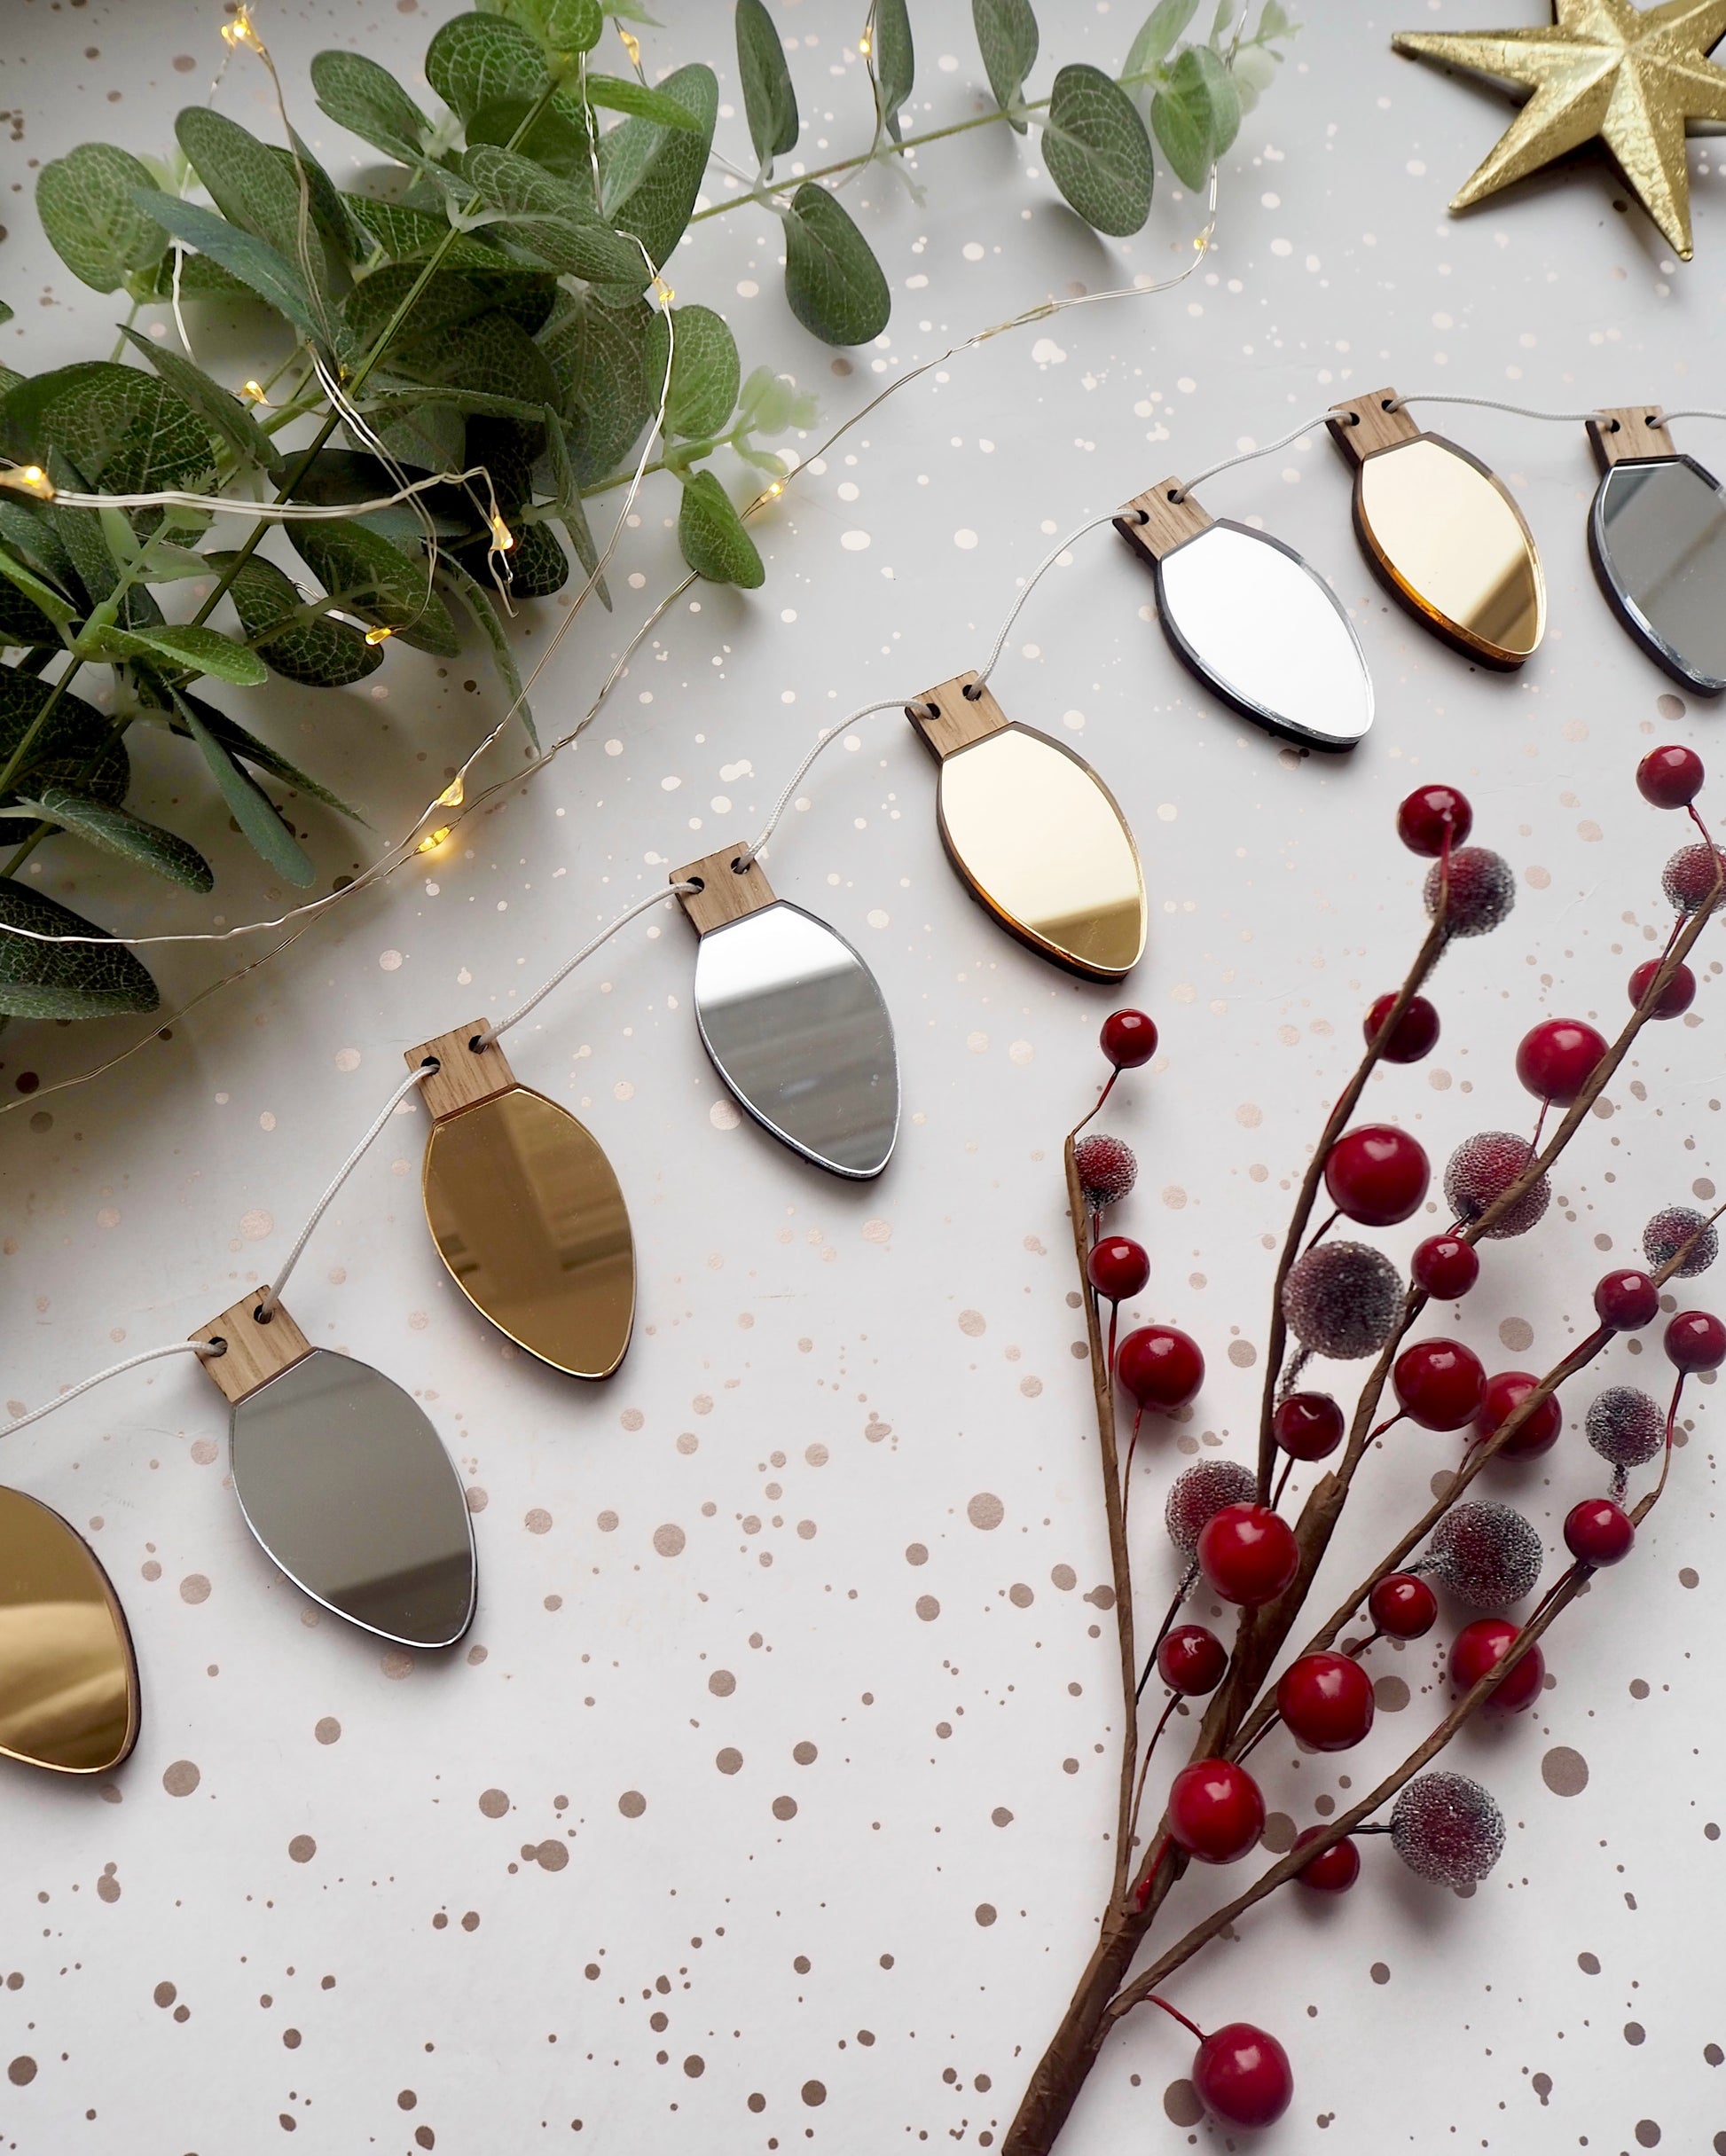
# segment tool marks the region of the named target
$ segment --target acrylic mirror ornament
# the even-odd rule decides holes
[[[1361,740],[1373,722],[1373,691],[1363,653],[1345,609],[1322,577],[1292,549],[1268,535],[1228,521],[1214,521],[1175,479],[1167,479],[1124,506],[1114,527],[1153,571],[1159,618],[1171,646],[1193,672],[1237,710],[1274,732],[1317,747],[1345,749]]]
[[[1142,957],[1146,937],[1146,898],[1136,845],[1115,798],[1087,764],[1062,743],[1007,718],[993,696],[971,671],[942,685],[906,707],[906,713],[939,766],[937,819],[949,858],[971,893],[994,918],[1039,953],[1092,980],[1118,981]]]
[[[825,922],[775,896],[758,861],[739,866],[741,842],[678,871],[671,882],[701,886],[679,897],[699,937],[693,995],[700,1035],[718,1075],[754,1120],[805,1159],[842,1177],[862,1180],[880,1174],[891,1155],[898,1126],[899,1089],[892,1023],[876,979],[857,951]]]
[[[630,1341],[634,1313],[635,1271],[632,1236],[621,1187],[606,1155],[590,1132],[561,1105],[516,1082],[498,1043],[483,1039],[483,1022],[478,1021],[407,1052],[410,1068],[431,1057],[439,1066],[421,1089],[433,1124],[421,1178],[425,1209],[435,1243],[453,1280],[477,1310],[515,1344],[566,1375],[593,1380],[608,1378],[620,1367]]]
[[[137,1740],[140,1713],[137,1671],[126,1621],[106,1573],[84,1541],[59,1514],[19,1491],[0,1487],[0,1755],[66,1775],[92,1775],[110,1770],[127,1759]]]
[[[428,1418],[408,1393],[381,1372],[344,1354],[313,1347],[282,1306],[262,1318],[259,1291],[254,1291],[192,1337],[224,1347],[202,1365],[231,1404],[231,1472],[245,1519],[267,1556],[314,1601],[357,1627],[398,1645],[430,1649],[450,1646],[465,1633],[473,1617],[477,1569],[470,1517],[457,1473]]]
[[[1586,424],[1602,474],[1588,518],[1589,549],[1598,581],[1615,614],[1651,658],[1681,682],[1699,694],[1714,696],[1726,687],[1726,489],[1699,464],[1676,451],[1659,411],[1640,406],[1605,412]]]
[[[1533,537],[1514,500],[1495,475],[1466,451],[1419,428],[1389,388],[1333,409],[1329,430],[1354,472],[1353,515],[1357,537],[1380,581],[1416,618],[1466,655],[1502,670],[1519,666],[1542,640],[1545,618],[1545,581]]]

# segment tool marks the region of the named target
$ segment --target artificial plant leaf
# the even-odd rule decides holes
[[[900,138],[899,114],[914,84],[914,49],[906,0],[875,0],[873,11],[875,68],[882,122],[896,142]]]
[[[129,783],[129,764],[122,736],[108,717],[73,693],[62,692],[49,710],[51,686],[16,668],[0,668],[0,767],[25,750],[14,784],[34,790],[51,784],[75,784],[90,796],[112,805],[122,801]],[[0,843],[13,843],[30,827],[24,819],[10,816],[0,819]]]
[[[67,459],[90,489],[118,493],[185,487],[214,470],[213,442],[204,424],[173,388],[136,369],[102,360],[77,364],[29,378],[0,403],[0,448],[15,459],[51,467],[55,453]]]
[[[177,294],[181,301],[216,298],[260,304],[261,295],[210,256],[190,252],[181,246],[170,246],[167,254],[153,268],[131,278],[128,288],[131,296],[142,302],[171,300],[177,292],[175,268],[178,265]]]
[[[549,175],[530,159],[490,145],[482,145],[467,151],[462,161],[463,174],[485,204],[506,218],[506,236],[559,272],[576,275],[590,282],[642,288],[648,278],[639,247],[599,221],[590,194]]]
[[[51,244],[80,280],[100,293],[119,289],[131,273],[147,269],[160,260],[168,245],[159,225],[141,213],[133,191],[153,184],[148,169],[126,151],[106,144],[87,143],[44,166],[38,177],[35,200],[38,215]]]
[[[890,298],[883,273],[860,231],[835,197],[812,181],[800,184],[785,216],[787,299],[795,316],[810,332],[831,345],[860,345],[882,333],[890,314]]]
[[[267,669],[253,651],[216,631],[202,626],[165,624],[145,629],[110,627],[87,631],[78,646],[91,645],[91,655],[110,659],[143,656],[242,686],[260,686],[268,679]]]
[[[255,553],[242,561],[237,553],[210,554],[208,566],[232,577],[228,591],[253,649],[271,670],[305,686],[342,687],[373,674],[383,662],[382,647],[368,645],[363,634],[349,623],[323,615],[306,620],[301,594],[292,580],[273,562]]]
[[[704,130],[701,117],[680,100],[629,77],[621,78],[592,74],[585,78],[584,91],[590,105],[643,119],[667,129],[700,134]]]
[[[694,130],[669,129],[648,118],[630,118],[601,137],[598,147],[601,212],[612,225],[639,239],[655,269],[663,269],[686,229],[704,173],[717,114],[718,84],[710,68],[694,63],[678,69],[657,86],[657,94],[678,102],[698,123]]]
[[[262,770],[291,788],[357,821],[365,822],[359,811],[333,793],[238,723],[187,690],[176,691],[168,704],[168,720],[172,731],[190,738],[189,717],[194,713],[208,733],[232,756]]]
[[[496,307],[506,314],[533,337],[549,317],[558,291],[553,276],[493,256],[494,269],[458,271],[438,269],[424,284],[404,325],[390,348],[388,365],[396,365],[400,354]],[[387,265],[360,282],[343,302],[344,326],[356,340],[365,344],[375,339],[420,282],[421,271],[410,263]]]
[[[4,544],[0,544],[0,578],[5,579],[5,591],[0,594],[0,643],[60,643],[58,629],[75,618],[78,609],[55,587],[15,557]],[[32,632],[27,635],[16,632],[27,625]]]
[[[571,95],[561,90],[534,115],[535,100],[509,97],[487,105],[469,117],[463,130],[469,148],[482,143],[513,148],[556,176],[592,191],[593,132],[590,113]],[[429,168],[428,176],[435,176],[436,168]]]
[[[0,878],[0,1014],[48,1020],[80,1020],[156,1010],[159,994],[145,968],[124,945],[108,939],[106,931],[40,892],[13,880]],[[33,940],[35,937],[103,938],[96,943],[55,943]],[[28,936],[5,933],[9,929],[31,931]]]
[[[789,153],[798,139],[800,121],[795,89],[776,25],[763,0],[737,0],[734,20],[735,43],[749,130],[762,173],[770,172],[774,158]]]
[[[1082,63],[1063,67],[1055,76],[1044,125],[1044,153],[1049,174],[1070,205],[1094,230],[1115,236],[1127,236],[1142,229],[1149,216],[1154,178],[1152,153],[1142,120],[1126,94],[1101,70]]]
[[[545,53],[530,33],[499,16],[471,13],[456,17],[438,29],[426,54],[426,76],[435,93],[465,122],[484,107],[503,100],[533,101],[551,86],[553,79]]]
[[[560,51],[585,52],[597,45],[603,27],[603,12],[599,0],[550,0],[544,12],[543,34],[548,43]]]
[[[1129,47],[1120,78],[1125,87],[1137,87],[1155,79],[1157,69],[1187,28],[1197,9],[1199,0],[1157,0]]]
[[[693,304],[655,315],[646,336],[645,387],[655,411],[659,406],[670,355],[671,380],[664,401],[664,430],[670,436],[686,440],[718,435],[736,406],[741,368],[735,341],[723,318],[705,306]]]
[[[320,341],[325,337],[303,278],[293,263],[271,246],[209,209],[153,190],[139,189],[134,197],[141,208],[176,238],[197,248],[280,314],[309,341]]]
[[[525,699],[514,653],[490,592],[453,557],[445,555],[439,564],[439,575],[444,589],[459,604],[490,646],[497,670],[533,747],[538,749],[538,737],[531,710]],[[556,541],[539,526],[529,529],[540,532],[555,546]],[[522,535],[517,535],[520,552]]]
[[[1039,30],[1030,0],[972,0],[973,25],[992,95],[1016,130],[1025,134],[1028,123],[1019,112],[1026,80],[1039,52]]]
[[[179,145],[227,222],[264,243],[296,268],[312,290],[321,292],[326,281],[326,268],[311,211],[310,169],[306,202],[302,201],[292,160],[286,152],[276,152],[233,122],[208,106],[184,109],[175,122]]]
[[[740,517],[715,474],[703,470],[686,480],[679,523],[679,543],[688,565],[706,580],[754,590],[765,582],[765,567]]]
[[[1151,100],[1150,119],[1157,138],[1175,173],[1187,186],[1196,190],[1204,185],[1213,165],[1236,137],[1240,120],[1239,97],[1227,67],[1209,46],[1193,45],[1183,50],[1171,69],[1169,82]]]
[[[267,864],[290,883],[301,889],[310,886],[316,877],[313,865],[272,803],[208,725],[197,710],[187,699],[176,698],[186,729],[200,751],[237,825],[247,840]]]
[[[454,470],[465,465],[466,420],[455,404],[417,388],[401,401],[392,401],[380,396],[366,404],[367,432],[392,458],[403,463],[421,466],[433,470]],[[357,439],[351,427],[344,429],[350,439]],[[382,388],[373,377],[373,391]]]
[[[616,472],[638,440],[643,427],[657,408],[657,397],[649,400],[644,378],[644,352],[654,311],[640,299],[613,298],[590,290],[556,326],[545,332],[539,347],[553,369],[555,385],[553,401],[571,426],[569,450],[581,483],[592,484]]]
[[[20,499],[0,490],[0,540],[12,555],[48,582],[70,593],[76,578],[72,561],[55,529],[51,512],[46,506]]]
[[[585,513],[569,452],[563,421],[549,406],[544,415],[550,478],[544,490],[551,498],[547,506],[563,529],[603,606],[610,612],[612,604],[604,577],[597,574],[600,556]]]
[[[178,353],[126,325],[122,332],[135,349],[145,355],[160,375],[199,416],[242,465],[271,472],[280,465],[279,451],[247,408],[201,369]]]
[[[60,785],[45,786],[35,798],[20,804],[43,819],[101,849],[145,868],[182,887],[204,893],[213,887],[214,876],[208,864],[196,848],[177,835],[126,811]]]
[[[294,546],[337,605],[380,626],[387,627],[412,647],[443,656],[454,656],[459,649],[459,637],[443,601],[430,587],[426,568],[358,522],[305,522],[289,528]]]
[[[450,243],[440,259],[443,267],[453,269],[508,266],[495,247],[487,243],[482,233],[451,235],[447,220],[405,206],[376,201],[370,198],[349,192],[343,199],[351,218],[361,223],[390,263],[422,263],[447,239]]]
[[[384,153],[409,165],[419,162],[431,124],[404,89],[382,67],[364,54],[329,49],[315,55],[309,69],[318,107],[334,122]]]

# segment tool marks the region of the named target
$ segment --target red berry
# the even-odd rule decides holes
[[[1489,1440],[1510,1415],[1536,1389],[1539,1380],[1532,1374],[1512,1371],[1499,1374],[1489,1379],[1473,1424],[1480,1440]],[[1544,1453],[1556,1442],[1563,1427],[1563,1411],[1556,1394],[1549,1394],[1499,1448],[1497,1457],[1530,1457]]]
[[[1074,1162],[1085,1201],[1094,1211],[1126,1198],[1136,1182],[1137,1164],[1134,1154],[1124,1142],[1106,1133],[1096,1133],[1080,1140],[1074,1149]]]
[[[1228,1662],[1228,1651],[1217,1635],[1203,1625],[1189,1624],[1173,1627],[1158,1644],[1156,1658],[1159,1674],[1171,1690],[1184,1696],[1202,1696],[1211,1693],[1221,1681]]]
[[[1141,1408],[1173,1412],[1189,1404],[1204,1382],[1205,1367],[1202,1352],[1188,1334],[1172,1326],[1157,1325],[1136,1329],[1120,1340],[1116,1357],[1117,1377]]]
[[[1429,1237],[1416,1247],[1410,1266],[1415,1282],[1429,1296],[1440,1300],[1457,1300],[1471,1290],[1479,1277],[1479,1259],[1474,1246],[1456,1235],[1446,1233]]]
[[[1147,1284],[1149,1272],[1149,1258],[1143,1246],[1128,1237],[1112,1236],[1102,1239],[1094,1246],[1087,1261],[1087,1275],[1093,1288],[1105,1299],[1117,1303],[1138,1295]]]
[[[1158,1031],[1153,1020],[1144,1012],[1125,1007],[1110,1015],[1101,1031],[1100,1040],[1104,1055],[1116,1070],[1140,1068],[1155,1054],[1158,1043]]]
[[[1275,1440],[1283,1451],[1293,1458],[1308,1462],[1326,1458],[1341,1443],[1345,1431],[1344,1415],[1336,1400],[1329,1395],[1314,1392],[1297,1392],[1283,1399],[1275,1409],[1273,1426]]]
[[[1602,1324],[1614,1331],[1637,1331],[1651,1322],[1659,1312],[1659,1290],[1648,1274],[1636,1270],[1616,1270],[1601,1278],[1594,1292],[1594,1306]]]
[[[1399,1223],[1411,1217],[1424,1199],[1431,1178],[1427,1155],[1417,1141],[1393,1125],[1377,1124],[1363,1125],[1346,1133],[1331,1148],[1325,1163],[1325,1182],[1333,1203],[1349,1219],[1364,1225],[1382,1227]]]
[[[1435,1623],[1438,1612],[1437,1598],[1427,1582],[1414,1573],[1400,1572],[1386,1575],[1375,1584],[1369,1598],[1369,1611],[1375,1627],[1389,1637],[1404,1640],[1423,1636]]]
[[[1300,1884],[1314,1891],[1330,1895],[1348,1891],[1357,1880],[1361,1870],[1361,1858],[1357,1844],[1346,1835],[1314,1857],[1295,1875]],[[1297,1850],[1313,1840],[1326,1830],[1316,1824],[1302,1831],[1293,1846]]]
[[[1249,1607],[1274,1600],[1293,1582],[1300,1564],[1298,1548],[1288,1523],[1268,1507],[1252,1502],[1228,1506],[1211,1518],[1198,1535],[1196,1553],[1203,1577],[1225,1601]]]
[[[1649,751],[1637,766],[1636,781],[1639,790],[1651,804],[1666,809],[1681,809],[1688,806],[1701,788],[1705,776],[1703,762],[1694,749],[1680,745],[1666,745]]]
[[[1440,1431],[1458,1429],[1474,1415],[1485,1394],[1486,1380],[1483,1366],[1472,1351],[1458,1342],[1433,1338],[1411,1345],[1398,1356],[1393,1368],[1393,1383],[1400,1406],[1411,1419],[1424,1428]]]
[[[1167,1803],[1168,1830],[1173,1838],[1190,1854],[1207,1864],[1236,1862],[1257,1844],[1264,1828],[1264,1800],[1254,1779],[1242,1766],[1226,1760],[1212,1759],[1191,1763],[1174,1776]]]
[[[1687,964],[1677,964],[1649,1015],[1659,1021],[1681,1015],[1693,1002],[1697,988],[1696,977]],[[1633,1006],[1640,1008],[1663,964],[1659,959],[1648,959],[1634,968],[1628,984],[1628,998]]]
[[[1244,2128],[1261,2128],[1272,2124],[1284,2113],[1292,2099],[1294,2080],[1286,2052],[1275,2037],[1250,2024],[1236,2021],[1217,2030],[1204,2040],[1196,2057],[1191,2077],[1195,2091],[1210,2114],[1222,2124]]]
[[[1567,1106],[1575,1101],[1606,1052],[1606,1041],[1594,1027],[1579,1021],[1555,1018],[1534,1026],[1524,1038],[1517,1050],[1516,1069],[1519,1080],[1531,1094],[1549,1103]]]
[[[1726,1360],[1726,1325],[1713,1313],[1694,1311],[1680,1313],[1668,1322],[1664,1337],[1665,1352],[1674,1367],[1685,1373],[1714,1370]]]
[[[1423,1059],[1436,1044],[1440,1032],[1440,1020],[1435,1007],[1426,999],[1417,996],[1412,998],[1392,1033],[1378,1050],[1383,1060],[1398,1064],[1410,1063]],[[1369,1009],[1362,1030],[1369,1047],[1373,1044],[1396,1001],[1396,992],[1388,992],[1376,999]]]
[[[1277,1706],[1288,1729],[1303,1743],[1322,1752],[1345,1750],[1361,1742],[1372,1728],[1375,1701],[1371,1682],[1357,1660],[1333,1651],[1322,1651],[1300,1656],[1283,1674],[1276,1688]]]
[[[1439,783],[1419,787],[1403,800],[1397,811],[1397,832],[1404,845],[1417,854],[1437,858],[1444,850],[1447,840],[1453,849],[1463,844],[1472,827],[1472,811],[1468,800],[1456,789]]]
[[[1460,1690],[1468,1690],[1502,1659],[1519,1635],[1519,1628],[1511,1619],[1486,1618],[1472,1621],[1459,1633],[1452,1647],[1448,1666],[1450,1678]],[[1484,1703],[1485,1712],[1508,1715],[1524,1710],[1541,1690],[1544,1676],[1544,1662],[1539,1646],[1531,1647]]]
[[[1635,1540],[1635,1527],[1625,1511],[1611,1499],[1596,1498],[1581,1501],[1566,1516],[1564,1530],[1565,1542],[1574,1557],[1590,1566],[1599,1567],[1616,1564],[1628,1555]]]

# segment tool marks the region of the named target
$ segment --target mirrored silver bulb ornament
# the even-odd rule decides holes
[[[1601,475],[1589,509],[1588,529],[1591,561],[1604,597],[1630,635],[1659,667],[1697,694],[1713,696],[1726,689],[1726,488],[1695,459],[1677,451],[1659,407],[1641,406],[1607,410],[1586,423]]]

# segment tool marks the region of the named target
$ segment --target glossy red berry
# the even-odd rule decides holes
[[[1274,2036],[1252,2025],[1238,2022],[1227,2025],[1203,2040],[1195,2059],[1191,2078],[1195,2092],[1212,2117],[1225,2125],[1255,2129],[1271,2125],[1284,2113],[1293,2097],[1293,2075],[1285,2050]]]
[[[1436,1431],[1456,1430],[1471,1420],[1479,1407],[1486,1391],[1486,1373],[1477,1355],[1460,1342],[1432,1338],[1413,1344],[1398,1356],[1393,1368],[1393,1384],[1401,1410],[1422,1427]]]
[[[1257,1844],[1266,1820],[1263,1799],[1257,1784],[1244,1768],[1228,1760],[1212,1759],[1193,1762],[1175,1775],[1167,1802],[1168,1831],[1178,1845],[1200,1862],[1220,1864],[1236,1862]]]
[[[1158,1031],[1154,1022],[1145,1012],[1126,1007],[1110,1014],[1101,1029],[1100,1042],[1104,1055],[1116,1070],[1142,1068],[1155,1054],[1158,1043]]]
[[[1612,1271],[1599,1281],[1594,1293],[1594,1306],[1601,1323],[1614,1331],[1637,1331],[1651,1322],[1659,1312],[1659,1296],[1656,1283],[1645,1272],[1631,1269]]]
[[[1712,1313],[1694,1311],[1677,1313],[1667,1324],[1663,1343],[1667,1358],[1675,1368],[1685,1373],[1713,1370],[1726,1360],[1726,1324]]]
[[[1456,1300],[1470,1292],[1479,1279],[1479,1259],[1475,1248],[1461,1237],[1442,1233],[1422,1241],[1413,1254],[1410,1269],[1415,1282],[1428,1296],[1441,1300]]]
[[[1295,1876],[1300,1884],[1313,1891],[1329,1895],[1347,1892],[1356,1882],[1361,1867],[1358,1845],[1346,1835],[1312,1858]],[[1314,1824],[1297,1837],[1294,1847],[1298,1850],[1318,1837],[1325,1829]]]
[[[1386,1575],[1375,1584],[1369,1598],[1369,1612],[1377,1629],[1390,1637],[1405,1641],[1422,1636],[1434,1625],[1438,1613],[1437,1597],[1430,1585],[1416,1574],[1400,1572]]]
[[[1640,792],[1651,804],[1665,809],[1682,809],[1691,804],[1704,783],[1705,771],[1701,758],[1691,748],[1677,745],[1664,745],[1649,751],[1637,766],[1636,781]]]
[[[1195,1624],[1174,1627],[1160,1642],[1156,1655],[1157,1670],[1165,1683],[1181,1696],[1204,1696],[1214,1690],[1227,1671],[1228,1654],[1221,1641],[1208,1627]]]
[[[1579,1502],[1566,1516],[1563,1534],[1572,1555],[1581,1562],[1595,1567],[1612,1565],[1628,1555],[1635,1541],[1635,1526],[1623,1509],[1608,1498],[1591,1498]]]
[[[1273,1426],[1276,1443],[1291,1458],[1309,1462],[1326,1458],[1341,1443],[1345,1428],[1342,1410],[1333,1397],[1317,1392],[1297,1392],[1284,1399],[1275,1409]]]
[[[1696,977],[1687,964],[1677,964],[1650,1014],[1653,1019],[1667,1020],[1683,1014],[1692,1004],[1697,990]],[[1633,1007],[1640,1007],[1661,968],[1662,960],[1650,958],[1635,968],[1628,982],[1628,999]]]
[[[1423,1059],[1438,1042],[1440,1028],[1438,1012],[1430,1000],[1417,995],[1411,999],[1400,1021],[1378,1051],[1383,1060],[1398,1064],[1410,1063]],[[1387,992],[1373,1001],[1363,1024],[1365,1042],[1371,1047],[1397,1000],[1396,992]]]
[[[1137,1296],[1146,1285],[1149,1273],[1149,1258],[1142,1244],[1123,1236],[1102,1237],[1092,1249],[1087,1262],[1087,1277],[1098,1295],[1114,1303]]]
[[[1457,789],[1439,783],[1419,787],[1401,802],[1397,811],[1397,832],[1403,844],[1417,854],[1435,858],[1441,854],[1447,841],[1453,849],[1464,843],[1472,827],[1472,810],[1468,801]]]
[[[1330,1650],[1301,1655],[1283,1674],[1276,1688],[1276,1702],[1283,1721],[1297,1739],[1322,1752],[1345,1750],[1362,1741],[1372,1727],[1375,1703],[1371,1682],[1358,1661]]]
[[[1410,1135],[1393,1125],[1373,1123],[1348,1131],[1331,1148],[1325,1163],[1325,1182],[1332,1202],[1347,1218],[1364,1225],[1379,1227],[1397,1224],[1411,1217],[1424,1199],[1430,1180],[1430,1166],[1424,1149]]]
[[[1555,1018],[1537,1024],[1526,1034],[1517,1050],[1516,1069],[1518,1079],[1532,1094],[1549,1103],[1567,1106],[1575,1101],[1606,1052],[1606,1042],[1594,1027],[1580,1021]]]
[[[1196,1554],[1203,1576],[1214,1592],[1229,1603],[1249,1607],[1274,1600],[1292,1583],[1299,1566],[1298,1548],[1288,1523],[1266,1505],[1245,1503],[1228,1506],[1211,1517],[1198,1537]]]
[[[1510,1415],[1536,1388],[1540,1381],[1530,1373],[1508,1371],[1489,1378],[1473,1424],[1480,1442],[1491,1439]],[[1499,1448],[1496,1457],[1529,1458],[1545,1452],[1557,1441],[1563,1427],[1563,1411],[1556,1394],[1548,1394]]]
[[[1482,1618],[1464,1627],[1453,1643],[1447,1667],[1451,1680],[1460,1691],[1471,1689],[1503,1658],[1518,1635],[1519,1628],[1512,1620],[1498,1618]],[[1484,1711],[1498,1714],[1512,1714],[1527,1707],[1541,1690],[1544,1676],[1544,1662],[1539,1645],[1532,1646],[1484,1702]]]
[[[1135,1329],[1119,1342],[1116,1360],[1117,1377],[1141,1408],[1173,1412],[1187,1405],[1199,1391],[1204,1378],[1204,1359],[1196,1342],[1187,1333],[1171,1326],[1156,1325]]]

